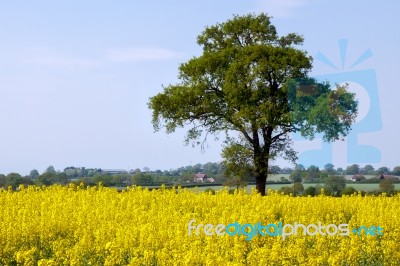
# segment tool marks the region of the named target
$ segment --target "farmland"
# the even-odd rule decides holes
[[[351,186],[352,187],[357,191],[361,191],[368,192],[375,191],[379,190],[379,184],[358,183],[348,183],[347,186]],[[294,185],[290,184],[267,184],[267,189],[276,190],[278,190],[284,186],[291,187]],[[191,188],[201,191],[205,190],[210,188],[214,190],[219,190],[223,188],[222,186],[206,186],[208,187],[203,187]],[[305,189],[311,186],[321,185],[322,186],[325,184],[319,184],[307,183],[303,185]],[[246,190],[249,194],[254,188],[255,190],[255,185],[247,185]],[[400,184],[394,184],[396,190],[400,190]]]
[[[217,191],[216,195],[185,189],[159,189],[151,190],[134,187],[121,192],[111,188],[75,186],[30,187],[16,192],[10,190],[0,190],[0,265],[7,265],[211,265],[361,265],[396,265],[400,263],[399,218],[397,211],[400,207],[400,197],[363,197],[355,195],[338,198],[325,196],[311,197],[293,197],[270,193],[267,197],[241,192],[229,194],[227,190]],[[306,224],[348,224],[349,229],[378,226],[384,229],[382,235],[363,234],[335,235],[292,235],[287,238],[256,235],[250,241],[243,235],[208,236],[203,233],[188,235],[188,222],[194,219],[196,224],[227,224],[237,222],[241,224],[297,223]]]
[[[348,180],[347,187],[353,187],[357,191],[362,191],[366,192],[379,191],[379,183],[372,183],[354,182],[350,181],[352,175],[344,176]],[[289,174],[275,174],[269,176],[268,181],[276,182],[280,181],[282,177],[289,180]],[[269,183],[267,186],[267,190],[269,189],[274,190],[278,190],[283,187],[292,187],[294,184],[274,184]],[[223,188],[223,186],[218,185],[216,186],[200,186],[196,188],[191,188],[199,191],[203,191],[207,189],[219,190]],[[304,189],[307,189],[308,187],[320,185],[318,186],[324,186],[324,183],[303,183]],[[251,193],[252,190],[255,189],[255,185],[249,185],[245,187],[245,188],[248,193]],[[394,184],[396,190],[400,190],[400,186],[399,182]],[[369,179],[373,178],[375,176],[365,176]]]

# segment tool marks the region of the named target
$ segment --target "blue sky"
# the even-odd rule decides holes
[[[400,165],[397,117],[397,103],[400,93],[396,86],[400,63],[400,36],[398,32],[400,4],[396,1],[385,1],[385,5],[376,1],[291,0],[215,1],[69,1],[0,1],[0,105],[0,173],[18,172],[27,175],[32,168],[42,172],[49,164],[60,170],[68,166],[103,168],[131,168],[170,169],[190,164],[220,161],[220,142],[209,141],[204,152],[183,144],[184,129],[168,136],[163,132],[154,133],[151,123],[151,112],[147,107],[148,98],[162,91],[162,86],[177,82],[177,69],[179,64],[201,53],[201,49],[196,43],[196,38],[206,26],[227,20],[234,14],[268,12],[280,34],[295,32],[303,35],[305,39],[303,48],[314,57],[323,54],[328,61],[314,59],[312,75],[349,81],[360,100],[360,123],[351,141],[345,141],[325,146],[317,139],[312,142],[296,139],[295,146],[298,151],[307,152],[300,156],[300,162],[321,165],[331,161],[335,166],[345,167],[352,163],[393,166]],[[354,161],[348,151],[347,143],[368,145],[371,149],[360,150],[361,157]],[[358,65],[351,67],[365,51],[367,56]],[[287,166],[291,164],[277,160],[278,165]],[[360,79],[369,81],[360,86]]]

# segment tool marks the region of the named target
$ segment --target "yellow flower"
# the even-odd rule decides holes
[[[325,196],[315,197],[291,197],[271,191],[264,197],[254,193],[246,194],[242,190],[230,195],[227,189],[218,190],[214,195],[181,188],[150,190],[132,186],[123,192],[104,187],[87,187],[80,185],[23,188],[18,192],[1,190],[0,197],[0,265],[20,264],[25,265],[187,265],[353,265],[400,264],[400,231],[397,227],[400,219],[397,211],[400,207],[400,196],[388,197],[363,197],[359,194],[338,198]],[[236,222],[240,224],[298,224],[309,225],[348,224],[349,236],[331,235],[304,236],[301,232],[284,237],[257,234],[250,240],[246,240],[246,235],[217,235],[207,236],[204,230],[205,225],[231,224]],[[194,225],[203,224],[197,236],[195,228],[189,237],[188,226],[189,220],[195,220]],[[369,230],[360,230],[364,235],[353,234],[350,230],[364,226]],[[377,234],[377,226],[383,227],[383,235]],[[250,227],[244,231],[250,234]]]

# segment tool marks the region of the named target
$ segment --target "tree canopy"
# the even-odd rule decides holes
[[[150,98],[149,107],[153,112],[152,122],[155,130],[165,129],[168,134],[180,127],[189,127],[186,137],[186,142],[200,143],[201,139],[206,140],[207,136],[225,132],[227,139],[223,154],[228,171],[238,169],[242,166],[251,167],[255,177],[257,190],[264,196],[270,160],[280,155],[294,162],[297,158],[296,153],[291,146],[291,133],[300,132],[304,137],[312,138],[318,133],[323,133],[324,140],[333,141],[347,134],[355,118],[357,107],[354,95],[348,92],[346,86],[339,86],[335,89],[331,89],[328,83],[320,83],[307,76],[312,67],[312,59],[305,51],[298,48],[303,42],[302,36],[292,33],[280,37],[271,22],[270,17],[263,13],[258,15],[252,14],[241,16],[236,15],[231,20],[208,27],[198,36],[197,42],[203,49],[202,55],[195,57],[179,66],[179,75],[180,83],[164,87],[164,91]]]

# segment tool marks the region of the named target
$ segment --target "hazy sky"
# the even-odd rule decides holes
[[[267,12],[281,35],[294,32],[304,35],[305,40],[303,48],[314,57],[313,74],[335,82],[349,81],[360,100],[360,112],[359,123],[351,140],[323,146],[320,140],[309,142],[295,139],[298,151],[317,150],[313,153],[305,153],[300,161],[306,164],[312,159],[318,166],[329,162],[342,167],[352,163],[393,166],[400,165],[398,137],[398,103],[400,96],[398,82],[400,63],[400,36],[398,32],[400,5],[398,1],[291,0],[237,1],[228,0],[178,1],[81,1],[70,0],[66,1],[0,1],[0,173],[18,172],[25,175],[35,168],[42,172],[49,164],[60,170],[68,166],[103,168],[131,168],[170,169],[190,164],[220,161],[220,142],[209,141],[204,153],[197,147],[183,146],[183,129],[171,135],[160,132],[154,133],[151,123],[151,111],[147,108],[148,98],[162,91],[162,86],[177,82],[178,65],[201,52],[201,48],[196,43],[196,38],[206,26],[225,21],[235,14]],[[358,144],[370,145],[351,154],[347,151]],[[282,165],[291,165],[278,161]]]

